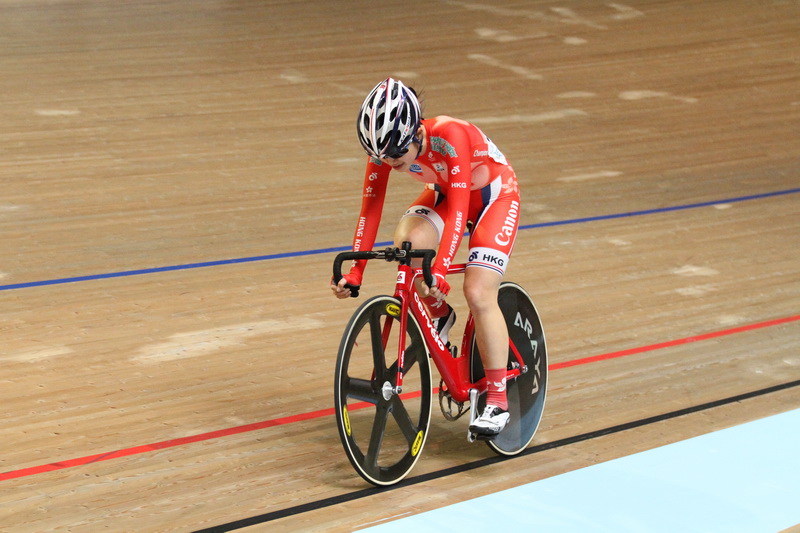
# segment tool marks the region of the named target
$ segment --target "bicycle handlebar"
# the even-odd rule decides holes
[[[431,272],[431,264],[437,252],[432,249],[426,249],[412,250],[409,245],[402,248],[394,247],[388,247],[382,250],[344,252],[340,253],[335,257],[333,265],[333,280],[336,285],[343,277],[341,270],[343,262],[349,260],[359,260],[382,259],[388,262],[405,262],[410,265],[410,259],[415,258],[423,258],[422,267],[423,278],[426,284],[431,288],[434,284],[434,278]],[[346,283],[345,287],[351,289],[351,297],[357,297],[359,293],[360,285],[354,286]]]

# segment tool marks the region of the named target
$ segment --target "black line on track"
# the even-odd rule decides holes
[[[269,522],[279,519],[333,506],[371,496],[395,489],[406,487],[510,460],[519,457],[526,456],[625,431],[683,416],[800,386],[800,379],[785,383],[674,411],[550,442],[531,447],[513,457],[495,456],[405,479],[398,484],[387,487],[372,487],[279,510],[195,531],[194,533],[220,533]]]

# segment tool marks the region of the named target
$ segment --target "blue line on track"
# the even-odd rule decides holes
[[[281,253],[242,258],[193,263],[187,264],[134,270],[29,282],[4,285],[0,285],[0,291],[46,286],[131,276],[151,274],[244,263],[256,262],[329,253],[351,250],[349,246],[334,247]],[[521,225],[519,229],[523,230],[566,225],[664,213],[683,210],[783,196],[800,192],[800,188],[784,190],[698,203],[605,215],[525,225]],[[375,243],[377,247],[387,246],[392,243],[388,242]]]
[[[599,221],[630,217],[664,213],[731,203],[735,203],[753,200],[768,198],[793,194],[800,192],[800,188],[794,188],[785,190],[713,201],[660,208],[622,213],[590,217],[560,221],[527,225],[522,225],[519,229],[529,229]]]

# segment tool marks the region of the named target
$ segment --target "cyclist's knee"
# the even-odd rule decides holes
[[[479,314],[497,308],[497,301],[499,284],[497,279],[493,276],[469,275],[465,278],[464,289],[464,294],[468,305],[473,314]],[[473,269],[468,269],[468,273]]]
[[[404,218],[398,226],[394,236],[395,246],[400,246],[403,242],[407,241],[412,243],[412,248],[419,249],[435,249],[438,245],[438,240],[436,231],[431,225],[421,218]]]

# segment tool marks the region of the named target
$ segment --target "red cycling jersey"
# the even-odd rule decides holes
[[[427,140],[425,150],[409,168],[408,174],[426,185],[426,189],[408,211],[405,216],[423,216],[433,223],[439,234],[440,244],[433,270],[434,274],[445,275],[448,267],[453,261],[462,239],[468,219],[474,225],[470,239],[470,266],[483,266],[504,272],[516,236],[520,208],[518,184],[513,170],[501,152],[479,128],[465,121],[445,116],[420,121],[426,130]],[[353,242],[353,250],[370,250],[374,245],[381,217],[391,166],[371,157],[367,164],[363,188],[362,207]],[[351,272],[360,284],[365,262],[355,262]]]

